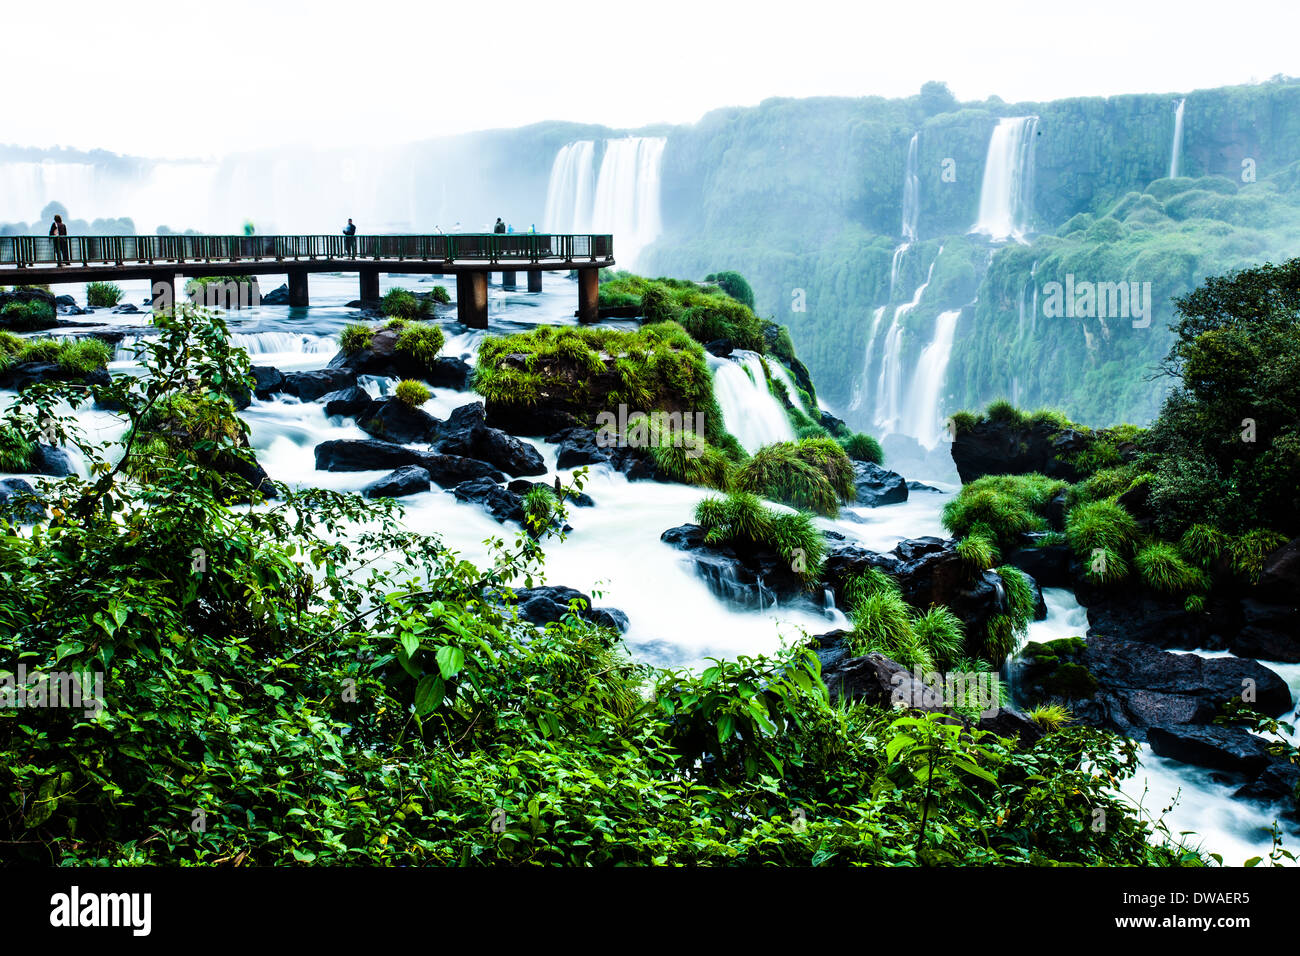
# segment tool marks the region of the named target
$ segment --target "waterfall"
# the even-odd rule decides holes
[[[1183,147],[1185,98],[1179,100],[1175,112],[1175,122],[1168,176],[1173,179],[1181,174],[1181,156]]]
[[[594,196],[594,141],[584,140],[567,144],[557,152],[551,171],[544,215],[541,226],[544,231],[563,233],[581,233],[589,230]]]
[[[902,237],[908,241],[916,241],[919,212],[919,178],[917,170],[918,133],[914,133],[909,143],[905,171],[903,191]]]
[[[910,242],[904,242],[895,248],[891,263],[891,269],[889,299],[893,301],[902,259],[910,246]]]
[[[899,430],[901,419],[902,389],[902,360],[901,349],[904,329],[900,321],[917,306],[932,277],[935,264],[943,250],[941,246],[928,270],[926,279],[916,290],[911,300],[896,307],[886,336],[877,388],[874,424],[885,434]]]
[[[660,197],[660,176],[663,150],[666,144],[665,137],[627,137],[607,141],[595,188],[590,227],[592,231],[613,234],[615,238],[615,256],[622,267],[631,268],[642,249],[657,238],[661,230]]]
[[[937,316],[932,340],[922,351],[914,374],[901,431],[915,438],[928,449],[932,449],[939,443],[942,429],[942,419],[940,408],[941,391],[945,380],[960,310],[949,310]]]
[[[729,359],[719,359],[709,355],[709,362],[714,374],[714,390],[727,430],[733,434],[747,452],[752,453],[760,448],[777,442],[794,440],[796,436],[784,407],[771,393],[765,376],[761,357],[753,351],[736,350]],[[797,396],[791,394],[792,401],[797,401]]]
[[[885,311],[888,306],[880,306],[874,311],[872,322],[866,343],[862,371],[855,383],[849,407],[850,411],[860,411],[866,403],[867,384],[871,369],[873,349]]]
[[[978,219],[970,232],[985,234],[997,241],[1013,238],[1020,240],[1030,224],[1033,185],[1034,155],[1038,116],[1000,119],[990,138],[981,188]]]

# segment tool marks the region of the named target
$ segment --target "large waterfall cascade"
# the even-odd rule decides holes
[[[1172,179],[1181,175],[1181,158],[1183,147],[1184,125],[1184,115],[1186,99],[1179,99],[1175,112],[1175,120],[1168,177]]]
[[[995,127],[990,138],[982,181],[977,221],[970,232],[984,234],[997,241],[1012,239],[1021,240],[1029,227],[1032,214],[1032,201],[1035,145],[1038,122],[1038,116],[1002,118]]]
[[[902,429],[903,413],[903,393],[904,385],[902,360],[904,327],[901,320],[918,306],[933,276],[934,267],[943,251],[941,247],[929,267],[925,281],[918,286],[911,300],[896,306],[885,338],[879,377],[877,383],[874,425],[883,434],[898,432]]]
[[[956,328],[962,310],[947,310],[937,317],[932,339],[920,354],[903,411],[902,432],[915,438],[928,449],[936,448],[943,434],[942,417],[940,407],[943,387],[951,354]]]
[[[614,234],[616,259],[623,267],[632,267],[642,249],[657,238],[662,229],[660,203],[662,158],[666,142],[665,137],[626,137],[605,140],[598,173],[594,165],[596,144],[589,140],[571,142],[560,149],[553,162],[542,229],[558,233],[598,232]]]

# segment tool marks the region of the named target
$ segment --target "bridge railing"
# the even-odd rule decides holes
[[[223,236],[219,235],[16,237],[0,237],[0,266],[136,264],[196,262],[325,259],[399,259],[455,262],[459,260],[512,263],[582,260],[599,261],[613,258],[613,235],[519,234],[486,234],[380,235],[301,235]]]

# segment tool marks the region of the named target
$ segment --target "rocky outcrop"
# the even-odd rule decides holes
[[[336,416],[353,417],[365,411],[371,404],[373,400],[369,393],[359,386],[350,386],[335,392],[332,392],[322,397],[325,414],[331,417]]]
[[[1148,728],[1210,724],[1227,700],[1249,695],[1254,708],[1272,717],[1291,711],[1291,692],[1280,676],[1253,660],[1232,657],[1212,658],[1163,651],[1147,643],[1095,635],[1086,640],[1062,640],[1025,646],[1018,658],[1013,683],[1018,700],[1027,705],[1057,700],[1067,703],[1078,719],[1144,740]]]
[[[661,536],[661,541],[685,553],[697,574],[717,597],[737,607],[748,608],[763,608],[795,599],[806,590],[804,583],[783,558],[773,551],[753,546],[706,543],[704,529],[694,523],[667,529]]]
[[[428,473],[432,481],[441,487],[451,488],[470,479],[485,478],[495,482],[502,482],[505,476],[484,462],[461,457],[424,451],[393,443],[370,439],[355,440],[342,439],[321,442],[315,449],[316,468],[320,470],[343,472],[389,470],[416,464]]]
[[[0,388],[20,391],[34,384],[49,382],[56,382],[82,384],[88,386],[107,385],[111,382],[107,369],[100,368],[87,372],[66,368],[57,363],[45,362],[21,362],[12,364],[0,369]]]
[[[487,425],[484,407],[480,402],[458,407],[438,428],[435,441],[436,448],[443,453],[473,458],[488,462],[513,477],[522,477],[546,474],[547,468],[541,455],[533,446],[498,429]]]
[[[422,380],[436,387],[450,388],[461,391],[467,389],[471,368],[462,358],[441,356],[427,363],[396,350],[396,343],[401,331],[396,329],[381,329],[375,332],[368,347],[352,354],[338,353],[329,363],[329,368],[349,370],[357,375],[366,374],[380,377]]]
[[[855,656],[848,645],[846,631],[837,630],[815,637],[810,645],[819,660],[823,681],[834,698],[864,703],[878,707],[910,707],[930,711],[954,712],[940,689],[916,678],[913,672],[878,653]],[[1022,746],[1031,745],[1044,734],[1036,724],[1012,708],[998,707],[995,712],[980,715],[975,722],[976,727],[1006,738],[1018,738]]]
[[[627,631],[629,623],[626,613],[614,608],[594,607],[589,596],[573,588],[562,586],[541,586],[532,588],[520,589],[515,592],[516,606],[520,618],[540,626],[560,621],[571,612],[570,602],[578,601],[578,616],[592,623],[612,629],[621,634]]]
[[[1150,726],[1147,731],[1147,741],[1156,754],[1199,766],[1256,775],[1263,771],[1273,757],[1263,739],[1240,727],[1210,725],[1176,726]]]
[[[13,517],[20,522],[33,522],[41,520],[47,515],[47,509],[38,496],[35,488],[26,480],[18,478],[0,479],[0,506],[13,509]]]
[[[489,478],[475,478],[458,484],[452,488],[452,494],[461,502],[478,504],[500,523],[512,521],[522,525],[524,521],[524,513],[522,505],[522,496],[510,491],[497,482]]]
[[[985,475],[1021,474],[1035,472],[1072,482],[1078,481],[1082,476],[1068,459],[1085,450],[1091,442],[1088,436],[1074,429],[1063,429],[1049,422],[1022,425],[999,421],[981,420],[957,433],[951,447],[951,454],[963,485]]]
[[[1241,602],[1243,625],[1231,640],[1231,648],[1236,654],[1283,662],[1300,662],[1300,537],[1292,540],[1267,557],[1256,586]]]
[[[442,423],[433,416],[419,408],[415,408],[396,398],[369,401],[365,407],[355,413],[355,419],[359,428],[378,439],[402,444],[415,443],[431,443],[438,435]],[[449,451],[453,454],[462,454],[458,451]],[[479,457],[472,454],[463,457]]]
[[[894,577],[900,586],[904,599],[915,608],[926,609],[934,605],[945,605],[963,620],[967,633],[983,633],[991,616],[1008,612],[1006,594],[1000,577],[993,570],[973,575],[957,553],[955,541],[931,537],[903,540],[889,553],[876,553],[855,544],[841,544],[831,550],[824,567],[823,579],[833,589],[838,604],[845,605],[845,584],[869,567],[875,567]]]
[[[348,370],[327,368],[316,370],[285,373],[279,390],[297,397],[304,402],[315,401],[325,395],[356,384],[356,374]]]
[[[77,473],[69,454],[62,448],[44,444],[37,444],[29,459],[28,469],[30,473],[56,477],[65,477]]]
[[[907,482],[901,475],[883,468],[871,462],[853,461],[856,503],[868,507],[873,507],[907,501],[909,491]]]

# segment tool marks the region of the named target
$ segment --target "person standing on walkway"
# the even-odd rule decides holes
[[[356,227],[351,218],[348,218],[347,223],[342,232],[345,237],[345,243],[347,255],[351,257],[355,258],[355,241]]]
[[[494,231],[495,234],[505,234],[506,230],[506,227],[502,219],[498,217],[495,224]]]
[[[56,254],[56,261],[61,264],[68,262],[67,241],[67,228],[60,214],[55,214],[48,234],[54,238],[54,246]]]

